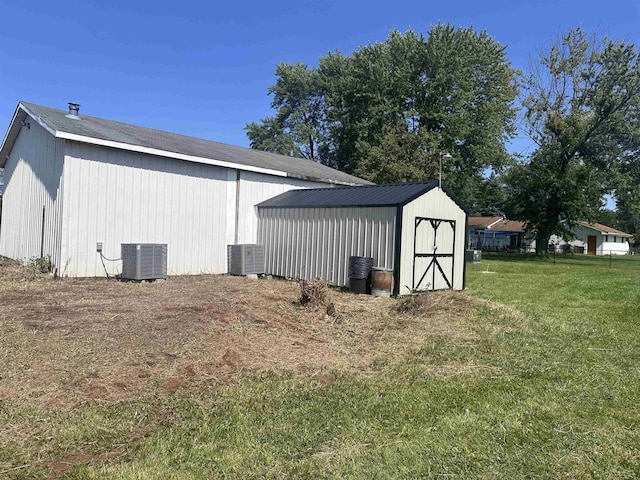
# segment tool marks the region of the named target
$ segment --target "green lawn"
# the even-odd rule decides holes
[[[290,375],[248,376],[205,397],[194,395],[162,398],[154,404],[139,402],[102,407],[93,405],[48,418],[64,446],[65,435],[97,436],[96,451],[103,451],[150,415],[164,415],[165,420],[141,443],[120,456],[74,467],[64,478],[164,478],[382,478],[511,479],[565,478],[632,479],[640,476],[640,257],[614,258],[611,270],[608,258],[558,257],[557,261],[503,256],[484,259],[481,264],[470,264],[467,271],[469,294],[487,301],[467,320],[475,334],[466,340],[433,336],[419,349],[408,352],[401,363],[380,362],[378,374],[365,377],[335,372],[332,382],[319,382]],[[28,412],[6,405],[0,413],[0,424]],[[21,478],[34,472],[27,468],[4,473],[9,478]],[[39,448],[43,441],[33,438],[30,448]]]

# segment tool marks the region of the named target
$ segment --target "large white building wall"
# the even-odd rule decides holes
[[[3,200],[0,230],[0,255],[21,260],[27,260],[41,255],[50,256],[54,267],[60,266],[60,235],[59,220],[62,208],[62,183],[64,155],[64,140],[55,138],[35,121],[31,120],[28,127],[23,125],[5,167],[4,174],[5,191]],[[44,211],[44,232],[43,229],[43,209]]]
[[[447,224],[442,224],[438,227],[436,239],[436,253],[454,253],[453,262],[453,288],[459,290],[464,288],[464,265],[465,261],[466,225],[467,220],[465,211],[459,206],[442,190],[435,188],[403,206],[402,223],[399,295],[408,294],[418,282],[427,268],[430,258],[424,258],[416,259],[414,271],[414,253],[432,253],[434,243],[426,224],[421,224],[418,230],[418,237],[414,249],[416,217],[432,218],[455,221],[455,244],[454,240],[454,232]],[[420,290],[442,289],[449,288],[438,270],[434,282],[432,274],[419,285]],[[445,272],[450,271],[452,260],[447,258],[438,258]]]
[[[238,197],[238,219],[239,217],[237,239],[234,243],[255,243],[257,236],[258,215],[256,205],[261,202],[293,189],[310,188],[327,188],[329,184],[301,180],[285,177],[279,177],[247,171],[237,171],[239,176],[238,189],[236,193]]]
[[[62,261],[60,274],[71,276],[104,276],[104,270],[96,250],[96,242],[103,242],[103,254],[110,259],[120,259],[120,244],[125,243],[168,243],[168,274],[226,273],[226,258],[227,230],[230,224],[227,210],[229,201],[228,188],[234,185],[235,178],[224,168],[73,142],[67,142],[64,173],[64,216],[62,224]],[[106,262],[110,274],[121,273],[121,262]]]
[[[348,286],[349,256],[368,256],[374,258],[374,266],[390,269],[394,267],[394,245],[396,222],[396,207],[350,208],[339,208],[259,208],[258,243],[265,245],[266,269],[268,273],[284,277],[307,279],[319,277],[337,286]]]

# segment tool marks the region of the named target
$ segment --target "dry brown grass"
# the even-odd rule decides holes
[[[256,280],[227,276],[185,276],[152,283],[127,283],[97,279],[26,282],[20,280],[19,268],[14,265],[10,274],[0,279],[0,399],[52,408],[66,408],[87,401],[108,402],[209,387],[229,382],[240,372],[290,371],[319,378],[328,370],[335,368],[366,373],[372,371],[374,359],[382,355],[391,360],[421,346],[427,336],[440,335],[463,341],[471,336],[463,320],[476,303],[461,292],[442,292],[431,294],[423,315],[404,315],[396,312],[397,300],[331,291],[332,315],[327,315],[326,305],[300,307],[300,284],[279,280]]]

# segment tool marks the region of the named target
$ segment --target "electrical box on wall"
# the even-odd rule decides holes
[[[149,280],[166,278],[167,274],[167,244],[137,244],[121,244],[122,271],[122,278],[132,280]]]

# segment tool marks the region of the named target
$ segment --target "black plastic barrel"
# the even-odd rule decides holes
[[[352,292],[361,294],[370,293],[371,289],[371,273],[373,265],[373,257],[353,256],[349,256],[349,287]]]

